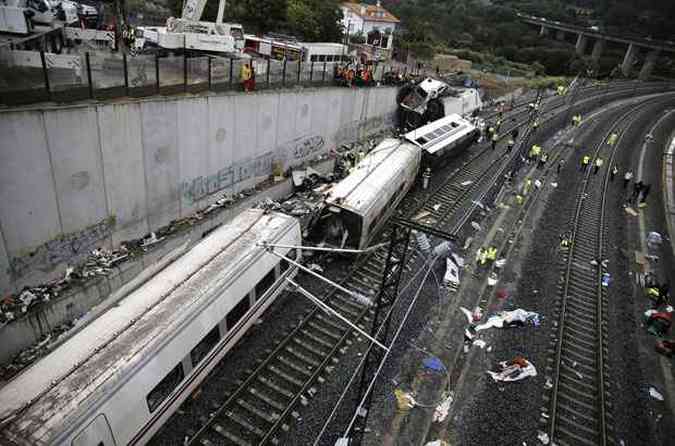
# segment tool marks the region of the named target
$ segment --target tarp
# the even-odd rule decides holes
[[[515,309],[517,310],[501,312],[496,315],[491,316],[486,323],[476,326],[477,331],[488,329],[494,327],[499,328],[503,328],[516,325],[524,325],[529,323],[535,326],[539,326],[539,314],[535,312],[531,312],[521,309]]]

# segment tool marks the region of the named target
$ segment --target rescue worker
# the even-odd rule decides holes
[[[650,190],[651,186],[650,184],[645,184],[642,188],[642,194],[641,203],[645,203]]]
[[[559,174],[561,171],[565,163],[565,160],[563,159],[561,159],[558,164],[557,167],[557,173]]]
[[[612,133],[608,138],[607,143],[609,146],[612,146],[617,142],[618,138],[618,134],[616,133]]]
[[[502,123],[502,122],[501,118],[497,120],[496,125],[495,131],[498,133],[500,130]]]
[[[522,205],[524,201],[524,197],[522,195],[518,194],[516,194],[515,199],[516,197],[516,202],[518,205]]]
[[[535,144],[531,147],[531,149],[529,153],[529,158],[528,162],[532,160],[536,162],[538,157],[541,153],[541,148],[539,145]]]
[[[525,196],[527,196],[531,187],[532,183],[532,180],[529,178],[527,178],[524,184],[523,189],[522,195]]]
[[[627,170],[624,175],[624,180],[623,187],[625,190],[633,177],[633,174],[631,170]]]
[[[539,120],[537,119],[536,118],[533,124],[533,130],[535,133],[538,129],[539,125]]]
[[[562,233],[560,237],[560,245],[561,249],[568,249],[571,243],[570,238],[568,233]]]
[[[482,247],[477,251],[476,258],[476,264],[478,268],[480,268],[484,267],[487,261],[487,249]]]
[[[581,115],[579,114],[573,116],[573,124],[575,127],[579,127],[581,123]]]
[[[506,153],[510,153],[512,150],[515,144],[515,142],[513,138],[509,138],[508,142],[507,143]]]
[[[601,168],[604,163],[604,162],[602,158],[598,157],[597,159],[596,157],[594,168],[594,175],[597,174],[598,170]]]
[[[589,166],[590,162],[590,158],[591,159],[589,155],[584,155],[581,161],[580,171],[585,172]]]
[[[613,182],[614,180],[614,178],[619,171],[618,167],[615,165],[614,165],[611,171],[610,176],[610,181]]]
[[[548,159],[548,154],[547,152],[543,152],[540,157],[538,166],[539,168],[543,168],[545,165]]]
[[[491,142],[492,150],[494,151],[498,142],[499,138],[498,134],[496,132],[492,135]]]
[[[488,262],[493,263],[496,261],[497,257],[497,250],[494,246],[490,246],[486,251],[486,257]]]
[[[242,85],[245,92],[249,92],[250,86],[250,81],[252,74],[250,65],[247,63],[243,63],[245,64],[242,64],[240,73]]]

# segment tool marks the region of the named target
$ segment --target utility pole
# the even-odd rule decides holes
[[[406,260],[406,255],[410,240],[411,228],[396,224],[392,229],[388,254],[379,292],[376,300],[371,331],[371,336],[376,337],[381,325],[385,324],[379,341],[386,345],[391,318],[391,313],[383,310],[393,304],[398,295],[399,286]],[[384,351],[371,345],[366,354],[366,358],[363,365],[358,393],[356,398],[357,404],[365,397],[365,404],[360,409],[356,421],[348,435],[352,440],[351,445],[360,445],[362,441],[364,432],[367,425],[373,391],[369,386],[370,381],[377,371],[378,367],[384,356]],[[381,321],[381,315],[388,315]],[[355,410],[359,409],[358,405]]]
[[[217,14],[216,23],[223,23],[224,9],[225,11],[226,4],[226,0],[220,0]]]

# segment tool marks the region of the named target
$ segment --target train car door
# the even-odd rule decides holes
[[[116,446],[114,438],[108,422],[104,414],[99,414],[90,424],[78,433],[76,437],[72,441],[71,446]]]

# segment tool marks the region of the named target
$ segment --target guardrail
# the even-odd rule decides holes
[[[249,60],[209,56],[189,57],[185,55],[164,57],[153,55],[132,56],[112,54],[89,53],[74,55],[64,55],[30,51],[12,51],[0,55],[0,62],[4,65],[0,71],[0,104],[11,106],[24,105],[42,102],[71,102],[83,100],[101,100],[125,97],[141,97],[212,91],[243,90],[240,80],[241,66]],[[313,86],[336,85],[334,74],[337,62],[306,62],[286,60],[253,59],[256,75],[256,89],[283,88],[296,85]],[[392,63],[374,65],[371,83],[355,82],[356,86],[369,86],[385,80],[384,74],[398,67],[401,74],[417,75],[414,69]]]

